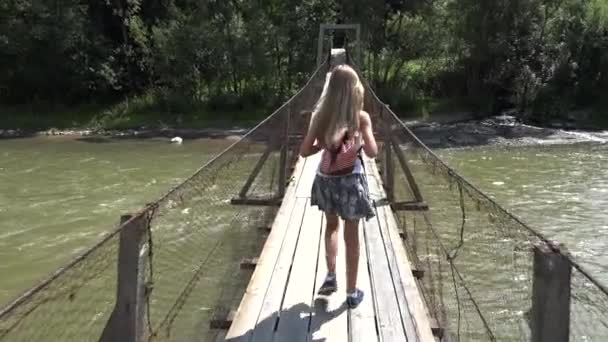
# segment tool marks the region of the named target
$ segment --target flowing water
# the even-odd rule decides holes
[[[186,142],[182,145],[171,145],[165,140],[84,140],[57,138],[29,138],[0,141],[0,307],[96,241],[116,224],[120,214],[137,210],[147,203],[156,199],[171,187],[192,173],[213,155],[228,145],[230,141],[202,139]],[[608,144],[573,144],[569,145],[541,145],[517,147],[491,146],[438,150],[439,155],[464,176],[526,222],[551,238],[564,243],[603,283],[608,283],[608,236]],[[432,193],[424,195],[430,197],[443,195]]]
[[[545,146],[541,145],[515,147],[489,146],[438,151],[441,157],[461,174],[530,226],[541,232],[551,239],[562,243],[604,283],[608,283],[608,144],[573,144],[568,145]]]
[[[198,139],[179,145],[168,144],[167,140],[77,140],[70,138],[28,138],[0,141],[0,306],[49,274],[79,252],[90,246],[118,224],[119,215],[139,210],[148,202],[152,202],[193,172],[212,156],[228,145],[228,141]]]

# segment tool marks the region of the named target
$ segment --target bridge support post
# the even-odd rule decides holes
[[[292,106],[290,103],[287,108],[287,112],[285,116],[283,137],[282,141],[282,145],[280,157],[280,163],[278,191],[278,197],[283,197],[285,194],[287,182],[288,155],[289,147],[290,149],[289,143],[290,119],[292,112]]]
[[[118,260],[117,292],[115,306],[99,341],[104,342],[116,341],[137,342],[144,340],[145,304],[148,291],[146,276],[148,248],[146,244],[148,219],[146,215],[137,216],[133,220],[131,215],[122,215],[121,220],[121,225],[130,220],[120,231],[119,253]]]
[[[393,137],[391,137],[391,142],[394,149],[395,155],[396,155],[401,168],[407,180],[409,187],[413,194],[416,202],[420,203],[424,203],[424,200],[413,175],[406,158],[405,158],[404,154],[399,145],[398,141]]]
[[[390,124],[385,119],[385,114],[383,106],[381,106],[380,115],[381,118],[384,123],[384,147],[383,178],[383,183],[386,193],[388,202],[391,203],[394,201],[394,165],[392,155],[392,141],[391,128]]]
[[[531,318],[531,342],[564,342],[569,341],[570,313],[570,305],[571,265],[566,256],[559,252],[559,247],[542,243],[534,247],[534,264]]]

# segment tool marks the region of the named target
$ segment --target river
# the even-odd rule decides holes
[[[49,274],[79,252],[90,246],[118,223],[121,214],[139,210],[148,202],[153,201],[200,167],[203,163],[231,142],[223,140],[193,140],[181,145],[169,144],[165,139],[135,140],[78,139],[63,137],[48,137],[0,140],[0,306]]]
[[[0,141],[0,287],[0,307],[97,240],[117,223],[120,214],[134,211],[160,196],[199,167],[203,162],[228,145],[231,141],[206,139],[190,140],[181,145],[171,145],[165,139],[131,140],[55,138],[26,138]],[[519,217],[551,238],[563,242],[603,283],[608,283],[608,236],[608,145],[587,143],[562,145],[505,146],[495,145],[437,150],[438,154],[463,175]]]
[[[566,145],[542,145],[511,147],[498,145],[469,148],[439,150],[439,154],[447,163],[506,208],[532,227],[543,233],[551,239],[562,243],[604,283],[608,284],[608,191],[608,144],[583,143]]]

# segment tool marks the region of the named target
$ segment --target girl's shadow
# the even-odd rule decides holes
[[[279,312],[275,312],[258,323],[254,328],[249,330],[244,334],[240,336],[228,339],[225,341],[249,341],[256,336],[263,334],[269,336],[276,333],[278,329],[283,330],[285,321],[289,320],[289,324],[295,326],[302,326],[309,327],[308,334],[311,338],[310,341],[315,342],[324,342],[326,338],[312,339],[313,334],[319,330],[321,326],[342,314],[347,310],[347,305],[345,301],[337,308],[329,311],[327,298],[321,297],[316,298],[312,307],[308,304],[304,303],[299,303],[292,306]],[[279,341],[277,338],[273,341]]]

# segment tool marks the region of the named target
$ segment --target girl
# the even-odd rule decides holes
[[[329,295],[337,290],[336,271],[336,258],[338,246],[338,231],[340,218],[344,220],[344,237],[346,248],[347,278],[347,305],[352,308],[360,305],[365,293],[356,287],[359,258],[359,240],[358,225],[361,218],[371,219],[374,215],[369,195],[361,155],[361,149],[371,158],[377,156],[377,147],[369,114],[362,110],[363,105],[364,89],[355,71],[347,65],[339,65],[333,70],[325,93],[321,98],[313,115],[309,129],[300,149],[300,154],[305,158],[322,150],[322,158],[312,187],[311,204],[316,206],[325,213],[327,223],[325,235],[325,248],[328,273],[319,291],[320,295]]]

